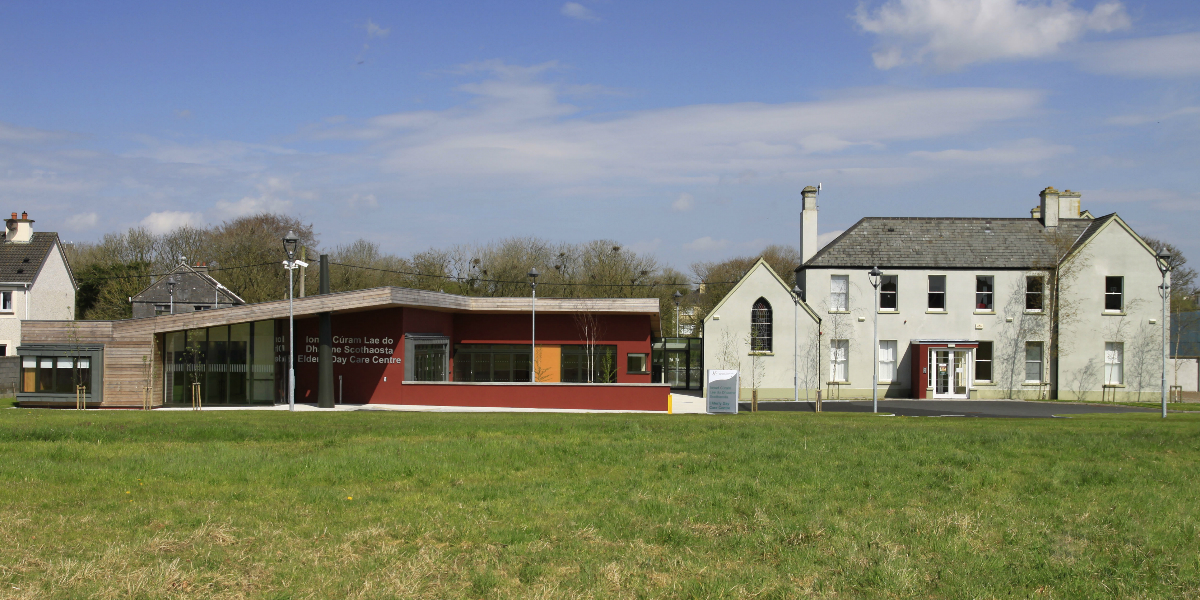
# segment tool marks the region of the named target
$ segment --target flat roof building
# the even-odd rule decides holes
[[[349,404],[377,403],[419,405],[618,410],[667,410],[669,385],[652,384],[648,366],[652,338],[660,331],[658,299],[584,299],[538,298],[536,304],[536,357],[532,343],[532,299],[469,297],[393,286],[294,299],[296,402],[316,403],[319,392],[319,314],[331,315],[330,356],[334,400]],[[288,300],[117,321],[49,321],[27,324],[26,338],[18,352],[22,357],[22,386],[17,399],[22,406],[72,406],[81,390],[89,407],[128,408],[191,403],[194,393],[206,405],[276,404],[287,401]]]

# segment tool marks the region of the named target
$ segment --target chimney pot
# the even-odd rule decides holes
[[[18,213],[14,211],[13,213],[12,211],[11,218],[13,219],[17,219],[18,217]]]
[[[21,218],[24,219],[28,219],[28,213],[24,211],[23,211],[21,215]]]

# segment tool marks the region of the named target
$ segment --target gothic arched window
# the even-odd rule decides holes
[[[772,352],[772,308],[765,298],[760,298],[753,305],[751,317],[751,352]]]

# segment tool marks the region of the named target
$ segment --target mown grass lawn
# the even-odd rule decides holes
[[[724,417],[635,415],[61,411],[0,409],[0,598],[792,598],[796,597],[1073,598],[1200,598],[1200,415],[1115,415],[1046,420],[891,418],[858,414],[764,413]]]

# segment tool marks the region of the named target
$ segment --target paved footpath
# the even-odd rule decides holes
[[[1069,416],[1074,414],[1158,412],[1161,410],[1117,405],[1076,404],[1057,402],[1017,401],[1009,400],[969,400],[965,401],[943,400],[880,400],[879,413],[901,416],[952,417],[1029,418],[1048,418],[1058,416]],[[825,401],[821,409],[826,412],[872,412],[872,401]],[[759,411],[814,411],[814,402],[759,402]],[[739,404],[740,411],[748,411],[750,406],[746,401]]]

